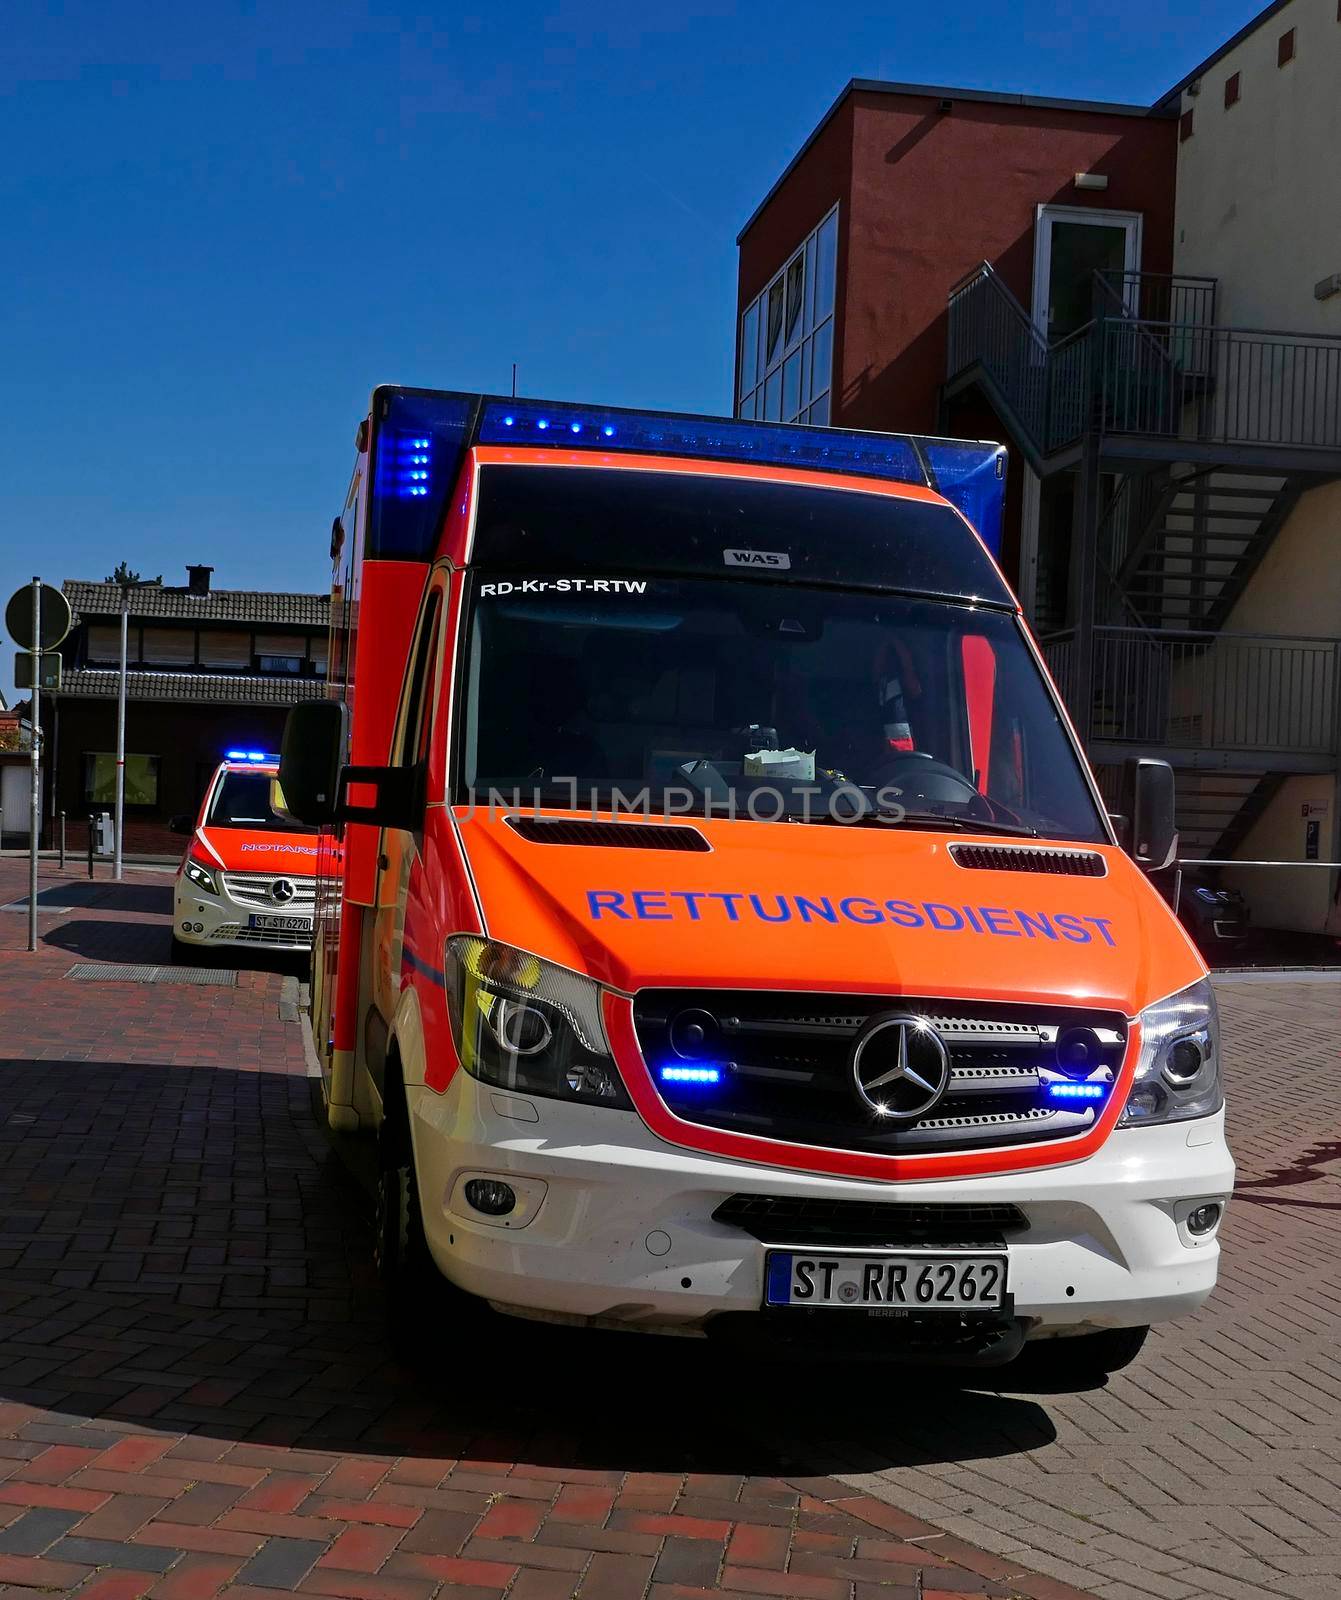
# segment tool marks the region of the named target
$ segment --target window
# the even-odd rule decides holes
[[[195,630],[146,627],[143,632],[142,659],[146,664],[173,667],[193,666],[195,661]]]
[[[798,249],[762,293],[746,309],[740,321],[740,363],[737,379],[737,416],[827,425],[830,415],[838,212],[836,207]]]
[[[1236,71],[1225,80],[1224,89],[1224,106],[1228,108],[1239,102],[1241,94],[1241,73]]]
[[[267,673],[296,675],[301,673],[306,659],[307,643],[305,635],[257,634],[254,647],[258,670]]]
[[[87,658],[90,663],[105,663],[120,664],[120,629],[119,624],[91,624],[87,631]],[[138,629],[130,629],[128,639],[128,660],[137,660]]]
[[[125,760],[125,779],[124,794],[126,806],[152,807],[157,805],[159,762],[158,756],[127,754]],[[115,804],[115,786],[116,764],[114,752],[86,752],[83,757],[84,800],[92,806],[111,806]]]
[[[713,578],[660,579],[609,607],[580,594],[490,595],[476,588],[470,624],[458,798],[486,801],[491,790],[557,805],[614,806],[616,790],[660,810],[674,790],[677,809],[728,811],[764,822],[808,814],[821,817],[838,788],[865,790],[874,805],[897,802],[918,813],[1093,843],[1106,837],[1078,760],[1016,618],[1003,611],[809,584]],[[800,752],[805,770],[771,778],[764,751]],[[939,763],[940,778],[921,788],[926,758]]]
[[[416,646],[410,682],[400,765],[419,765],[427,762],[432,718],[432,693],[437,647],[438,624],[441,602],[441,590],[435,589],[430,596]]]
[[[1185,142],[1192,137],[1194,124],[1194,110],[1190,108],[1182,113],[1179,124],[1179,142]]]
[[[287,816],[284,799],[277,775],[265,772],[243,772],[234,770],[225,773],[214,795],[207,820],[210,827],[305,832],[311,830]]]
[[[309,642],[309,657],[311,661],[314,674],[319,677],[325,677],[327,673],[328,641],[325,636],[311,638]]]
[[[1295,28],[1290,28],[1280,36],[1278,43],[1278,67],[1282,67],[1295,58],[1296,48],[1296,32]]]
[[[202,668],[248,671],[251,665],[251,639],[246,632],[211,631],[207,630],[201,632],[199,639],[199,660]]]

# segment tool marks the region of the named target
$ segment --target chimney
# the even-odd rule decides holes
[[[210,576],[215,568],[205,565],[188,565],[188,592],[193,595],[205,596],[210,593]]]

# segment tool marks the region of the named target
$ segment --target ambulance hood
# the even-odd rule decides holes
[[[1101,1006],[1130,1013],[1204,976],[1205,966],[1163,901],[1127,856],[1113,847],[1072,847],[1103,859],[1103,876],[968,866],[954,860],[951,845],[1016,846],[1017,840],[886,827],[714,820],[674,824],[697,829],[712,848],[698,851],[535,841],[496,816],[461,814],[460,833],[491,938],[522,948],[630,992],[645,986],[748,987],[1010,1001],[1044,999]],[[1019,841],[1020,849],[1057,850],[1063,846]]]
[[[316,834],[267,831],[239,828],[207,826],[196,830],[192,846],[226,871],[272,873],[278,876],[301,877],[316,874],[318,843]]]

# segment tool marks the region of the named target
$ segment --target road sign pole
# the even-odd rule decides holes
[[[127,689],[128,632],[129,588],[123,587],[121,597],[120,634],[120,668],[118,689],[115,788],[115,828],[113,878],[119,882],[123,876],[123,846],[126,706]]]
[[[40,670],[34,670],[30,704],[31,736],[29,887],[28,950],[34,953],[37,949],[38,842],[40,819]],[[41,648],[41,579],[35,576],[32,581],[32,636],[34,647]]]

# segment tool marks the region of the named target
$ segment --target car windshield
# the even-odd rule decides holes
[[[520,580],[476,572],[467,647],[467,692],[457,755],[456,798],[485,805],[492,797],[585,808],[618,805],[755,818],[829,820],[832,796],[845,794],[848,817],[899,812],[910,825],[942,824],[1097,842],[1109,837],[1073,747],[1015,616],[979,606],[753,580],[536,577]]]
[[[283,794],[275,773],[230,771],[225,773],[216,790],[206,823],[210,827],[236,828],[294,833],[311,831],[303,825],[282,814]]]

